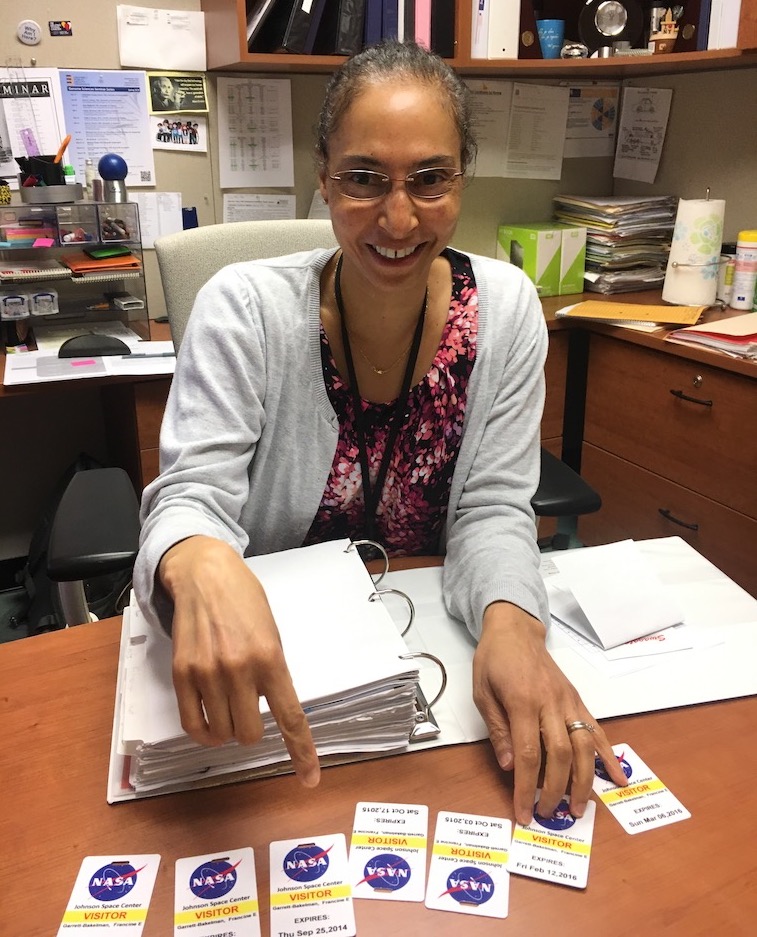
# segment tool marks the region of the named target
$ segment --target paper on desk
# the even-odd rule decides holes
[[[161,357],[122,357],[118,355],[101,356],[83,355],[73,358],[58,358],[56,351],[34,351],[7,356],[3,384],[7,386],[42,383],[121,375],[149,375],[172,374],[175,368],[176,359],[174,355],[170,357],[162,357],[166,352],[173,352],[173,343],[168,342],[138,342],[132,346],[132,354],[159,354]]]
[[[547,585],[551,614],[606,650],[679,623],[683,620],[683,615],[670,590],[666,589],[632,540],[626,540],[611,544],[554,554],[552,559],[559,572],[558,576],[548,578]]]

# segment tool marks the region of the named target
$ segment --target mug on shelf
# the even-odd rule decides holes
[[[564,20],[556,19],[543,19],[536,22],[543,59],[556,59],[560,57],[562,47],[564,38],[565,24]]]

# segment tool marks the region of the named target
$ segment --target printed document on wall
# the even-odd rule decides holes
[[[8,67],[0,69],[0,176],[7,178],[12,188],[17,188],[17,177],[19,169],[14,157],[55,154],[66,133],[57,68],[36,68]]]
[[[279,220],[294,219],[296,215],[296,200],[294,195],[266,195],[247,193],[223,193],[223,223],[253,220]]]
[[[618,118],[619,102],[619,86],[617,82],[607,84],[595,82],[572,82],[569,86],[569,101],[564,158],[595,157],[613,156]]]
[[[85,178],[85,160],[91,157],[96,167],[101,155],[108,153],[118,153],[126,162],[129,170],[125,181],[127,188],[155,185],[155,171],[148,113],[148,105],[145,73],[141,71],[127,71],[69,70],[61,69],[59,73],[66,127],[72,137],[68,150],[68,158],[80,179]]]
[[[534,85],[515,83],[511,102],[507,151],[503,176],[514,178],[543,179],[560,180],[562,172],[562,162],[568,112],[569,91],[567,87]]]
[[[279,187],[293,187],[294,181],[291,100],[291,82],[287,79],[262,79],[243,77],[219,77],[217,86],[220,165],[220,188]]]
[[[502,177],[504,172],[504,155],[507,150],[508,131],[513,90],[513,81],[468,80],[466,84],[470,93],[473,120],[478,146],[475,168],[475,177]]]
[[[157,9],[126,5],[117,5],[117,18],[120,64],[124,66],[199,71],[206,71],[205,13],[185,10]]]
[[[182,195],[178,192],[140,192],[131,194],[130,200],[136,201],[139,209],[139,216],[142,247],[148,249],[154,248],[156,238],[183,230],[182,203]]]
[[[663,148],[672,98],[672,89],[656,89],[633,87],[626,87],[623,91],[621,114],[613,173],[614,177],[650,183],[655,181]]]

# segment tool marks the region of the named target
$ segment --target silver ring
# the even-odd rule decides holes
[[[596,728],[593,724],[583,721],[577,720],[567,724],[566,727],[569,735],[578,730],[584,729],[591,733],[595,732]]]

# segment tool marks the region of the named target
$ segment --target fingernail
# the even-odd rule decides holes
[[[572,814],[575,818],[580,818],[584,815],[586,808],[586,803],[571,805],[570,810]]]
[[[298,778],[304,787],[312,788],[316,787],[320,780],[320,766],[316,765],[315,767],[298,772]]]
[[[507,752],[498,756],[498,762],[500,766],[503,770],[510,770],[512,766],[513,762],[513,756],[512,752]]]

